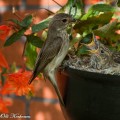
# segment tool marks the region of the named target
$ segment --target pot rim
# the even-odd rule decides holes
[[[104,81],[102,80],[107,81],[113,81],[120,82],[120,75],[116,75],[106,74],[94,72],[87,71],[76,69],[70,67],[66,67],[65,70],[69,76],[70,78],[71,76],[75,78],[78,76],[81,78],[86,78],[86,79],[90,78],[89,79],[101,80]]]

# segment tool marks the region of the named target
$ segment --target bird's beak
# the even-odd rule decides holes
[[[87,50],[91,53],[94,54],[98,54],[99,53],[99,49],[95,49],[93,50]]]
[[[71,22],[76,22],[76,19],[74,18],[72,18]]]
[[[91,49],[95,47],[96,46],[94,41],[92,39],[92,42],[87,44],[83,43],[81,43],[87,47],[87,48]]]
[[[76,22],[76,19],[72,17],[69,19],[69,22]]]

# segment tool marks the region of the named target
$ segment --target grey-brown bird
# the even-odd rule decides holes
[[[67,27],[70,23],[76,21],[70,15],[63,13],[59,13],[54,16],[51,21],[48,28],[48,33],[47,38],[39,54],[38,55],[36,62],[31,79],[30,78],[29,84],[33,81],[40,72],[42,72],[46,78],[48,78],[53,86],[58,96],[59,100],[62,105],[64,105],[64,103],[60,93],[58,87],[55,76],[56,70],[59,66],[65,57],[68,51],[69,47],[69,37],[66,30]]]

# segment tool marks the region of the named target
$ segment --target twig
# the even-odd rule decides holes
[[[49,10],[45,8],[41,8],[39,9],[43,9],[47,11],[52,14],[56,14],[50,10]]]
[[[57,2],[58,1],[53,0],[51,0],[61,7],[64,7]]]
[[[12,13],[17,17],[18,17],[18,19],[22,20],[22,18],[16,13],[16,9],[13,5],[12,9]]]
[[[26,46],[28,42],[26,39],[24,46],[22,55],[23,59],[24,57]]]
[[[22,64],[23,71],[24,71],[26,67],[25,64],[25,56],[24,56],[27,43],[28,43],[27,39],[24,45],[22,56],[23,62],[23,66]]]

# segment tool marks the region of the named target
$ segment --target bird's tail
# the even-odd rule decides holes
[[[37,75],[36,72],[33,72],[31,77],[28,83],[30,85],[34,79],[35,79]]]
[[[64,103],[64,101],[63,100],[60,92],[57,85],[53,85],[56,92],[59,99],[60,104],[64,106],[65,106]]]
[[[54,88],[59,99],[60,104],[63,106],[65,106],[64,103],[64,101],[63,100],[60,92],[55,78],[55,74],[54,73],[50,73],[52,74],[49,74],[49,79]]]
[[[55,85],[52,84],[55,90],[61,104],[62,105],[64,106],[64,102],[62,98],[61,94],[57,85],[56,83],[56,85],[54,84]]]

